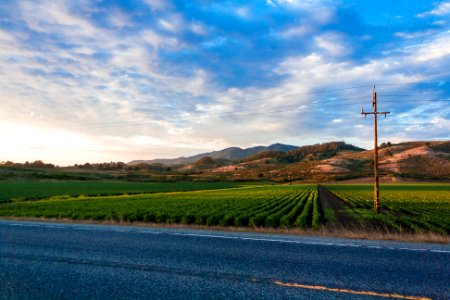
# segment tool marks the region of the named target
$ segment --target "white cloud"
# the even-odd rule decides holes
[[[441,34],[434,38],[431,38],[431,41],[427,42],[420,46],[415,56],[415,61],[422,63],[432,60],[436,60],[441,59],[450,55],[450,31],[448,31],[442,34]]]
[[[317,24],[327,24],[335,18],[335,12],[334,5],[329,3],[332,1],[317,1],[307,0],[309,1],[301,0],[272,0],[271,3],[285,7],[291,10],[300,11],[298,12],[306,13],[308,19],[312,21]]]
[[[329,117],[331,123],[340,125],[316,128],[306,123],[301,125],[304,131],[308,131],[308,137],[329,135],[330,136],[341,137],[347,141],[355,142],[359,145],[370,147],[370,139],[372,130],[370,126],[362,124],[365,120],[359,116],[360,106],[370,107],[371,93],[369,83],[402,83],[426,81],[432,81],[439,77],[440,70],[446,71],[444,64],[430,64],[422,58],[420,54],[428,53],[428,59],[444,59],[447,54],[444,44],[448,44],[446,34],[439,36],[430,36],[430,45],[424,45],[422,50],[413,47],[401,48],[394,54],[379,59],[361,63],[348,60],[337,61],[326,53],[312,53],[288,58],[279,64],[275,72],[288,78],[278,89],[288,90],[294,93],[302,88],[302,92],[322,89],[329,90],[343,88],[350,86],[367,85],[367,88],[332,93],[332,98],[326,94],[304,96],[311,103],[317,100],[325,101],[359,95],[366,98],[350,100],[344,105],[352,104],[354,114],[350,114],[341,108],[335,110],[327,104],[321,104],[316,109]],[[399,114],[394,110],[389,118],[391,131],[385,133],[382,125],[380,136],[387,135],[391,140],[400,139],[433,139],[449,135],[436,126],[426,126],[417,132],[412,130],[408,132],[403,124],[397,123],[397,120],[404,119],[407,123],[412,121],[409,115],[417,115],[419,112],[411,111],[404,115]],[[431,109],[441,116],[438,120],[432,121],[437,124],[441,122],[443,127],[447,125],[444,117],[447,110],[443,109],[443,104],[432,108],[428,105],[417,104],[425,111]],[[385,103],[382,108],[392,109],[391,103]],[[427,130],[431,133],[428,138],[425,134]],[[395,91],[396,87],[390,87],[389,91]],[[430,49],[441,49],[435,53]]]
[[[346,43],[344,38],[341,33],[329,32],[324,34],[319,35],[314,38],[316,45],[320,48],[325,50],[329,55],[334,56],[342,56],[347,55],[351,52],[351,48],[348,43]]]
[[[187,68],[161,60],[160,53],[182,50],[189,51],[191,46],[182,41],[179,34],[187,30],[203,36],[213,29],[199,21],[171,18],[166,14],[158,15],[161,29],[148,27],[134,33],[123,35],[120,29],[129,24],[126,16],[118,14],[110,17],[111,29],[94,26],[84,14],[73,12],[68,2],[28,2],[20,5],[18,13],[31,29],[44,33],[38,47],[28,42],[28,33],[0,30],[0,99],[2,104],[0,137],[4,140],[13,139],[13,146],[1,152],[3,159],[19,160],[19,152],[29,160],[41,159],[61,163],[68,156],[67,163],[89,161],[120,160],[188,155],[234,145],[246,147],[250,144],[265,144],[285,141],[294,144],[320,142],[323,136],[341,138],[361,144],[370,139],[371,126],[359,116],[360,105],[356,105],[354,114],[343,115],[341,107],[313,104],[314,101],[337,99],[359,95],[368,95],[364,103],[370,103],[370,88],[315,95],[303,95],[320,89],[328,90],[375,82],[408,82],[432,80],[439,71],[446,71],[449,43],[447,32],[437,36],[431,33],[422,47],[401,48],[390,54],[375,60],[351,61],[345,35],[339,32],[323,33],[313,37],[315,52],[286,57],[270,71],[283,78],[277,85],[224,88],[214,84],[212,75],[206,70],[198,67]],[[290,38],[313,33],[316,24],[333,17],[333,11],[328,9],[328,14],[315,20],[308,19],[303,23],[294,24],[283,33]],[[442,135],[448,122],[441,114],[429,122]],[[228,36],[219,36],[201,46],[208,47],[227,47]],[[316,6],[308,2],[281,3],[312,12]],[[168,9],[163,2],[150,1],[153,9]],[[320,111],[327,116],[326,121],[317,118],[313,111]],[[65,49],[60,49],[59,42],[71,44]],[[104,53],[104,58],[95,58],[100,54]],[[231,110],[238,113],[222,114]],[[7,128],[18,127],[15,131]]]
[[[432,60],[445,60],[450,54],[450,32],[445,32],[438,35],[428,37],[429,42],[424,43],[421,47],[415,46],[410,46],[403,48],[399,48],[389,56],[383,57],[379,59],[360,63],[355,63],[350,60],[345,60],[335,61],[333,57],[328,54],[330,52],[336,55],[341,54],[343,50],[335,47],[334,44],[321,44],[327,50],[323,53],[311,53],[306,55],[290,57],[281,62],[275,70],[279,75],[288,75],[294,80],[308,86],[321,86],[333,84],[351,82],[356,83],[369,80],[371,82],[398,82],[396,83],[430,80],[435,76],[441,72],[446,71],[442,64],[436,64],[430,65],[428,62]],[[322,42],[323,37],[319,35],[318,42]]]
[[[394,35],[401,38],[406,39],[417,39],[423,37],[427,32],[420,31],[418,32],[396,32]]]
[[[445,2],[441,3],[435,8],[429,11],[422,13],[421,13],[416,16],[421,18],[435,15],[436,16],[444,16],[450,14],[450,2]]]
[[[169,0],[144,0],[151,8],[153,10],[164,10],[171,7],[172,5],[171,1]]]
[[[235,14],[242,18],[247,19],[251,18],[251,12],[249,8],[250,7],[242,6],[237,8],[236,7]]]
[[[132,137],[127,141],[137,147],[130,155],[151,156],[160,153],[148,147],[164,144],[163,148],[170,148],[182,133],[179,116],[181,110],[188,106],[183,100],[207,93],[209,75],[202,69],[193,70],[191,74],[167,75],[164,69],[160,70],[157,52],[161,49],[175,49],[182,46],[177,39],[149,30],[130,36],[124,36],[112,31],[95,27],[81,16],[73,14],[62,1],[49,6],[48,17],[42,3],[21,3],[21,17],[25,19],[32,30],[60,35],[77,46],[63,51],[50,39],[42,39],[39,48],[30,47],[27,42],[18,39],[19,35],[0,30],[0,40],[6,42],[0,44],[0,82],[2,109],[2,120],[31,125],[41,133],[35,135],[44,143],[36,145],[34,141],[23,135],[24,129],[16,133],[34,149],[47,149],[48,153],[55,151],[68,154],[77,152],[87,160],[97,160],[104,150],[111,154],[103,159],[126,155],[131,151],[120,147],[120,143],[105,139],[101,136]],[[61,140],[60,135],[54,135],[49,128],[55,128],[72,139],[73,143],[63,142],[56,149],[48,140]],[[36,158],[59,162],[60,156],[43,155],[43,150],[38,152]],[[189,152],[188,137],[184,144],[175,147],[172,154],[181,149]],[[5,157],[18,158],[14,154],[19,147],[11,146]],[[99,51],[107,53],[104,61],[91,56]],[[164,109],[162,100],[170,101],[173,109]],[[56,72],[62,72],[71,76],[59,76]],[[81,139],[80,133],[90,133]],[[10,55],[13,59],[1,59]],[[191,148],[198,149],[193,142]],[[103,143],[107,148],[100,147]]]
[[[163,35],[159,34],[154,31],[150,29],[147,29],[140,32],[139,38],[146,43],[152,46],[156,49],[163,47],[165,48],[167,47],[173,49],[177,48],[178,47],[182,45],[180,43],[176,38],[172,37],[167,37]]]
[[[285,38],[287,38],[300,37],[312,32],[312,27],[305,25],[296,25],[298,26],[294,26],[290,27],[281,33],[281,35]]]
[[[177,32],[179,28],[178,27],[176,24],[168,20],[162,19],[160,19],[159,22],[158,22],[161,27],[169,31],[176,32]]]
[[[114,27],[119,29],[123,29],[125,26],[129,26],[133,25],[133,23],[129,17],[126,14],[119,10],[112,10],[110,13],[109,19],[109,23]]]
[[[100,33],[90,22],[83,18],[73,15],[69,10],[69,6],[63,1],[42,1],[40,2],[20,2],[22,18],[32,30],[39,32],[50,33],[54,33],[58,32],[62,34],[67,38],[72,37],[78,37],[82,36],[87,37],[95,37]]]
[[[206,35],[208,32],[207,28],[202,24],[198,22],[192,22],[190,25],[190,30],[194,33],[198,35]]]
[[[160,27],[161,28],[170,32],[175,33],[182,31],[186,26],[185,22],[182,16],[178,14],[170,14],[170,15],[164,18],[159,18],[158,23]]]
[[[0,29],[0,37],[1,45],[0,45],[2,48],[6,46],[5,44],[11,43],[15,43],[16,42],[16,38],[11,34],[5,31]]]

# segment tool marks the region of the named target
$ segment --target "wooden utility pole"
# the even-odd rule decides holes
[[[372,99],[372,103],[374,111],[372,112],[364,112],[362,108],[361,114],[365,116],[374,114],[374,213],[377,214],[379,213],[380,200],[379,199],[379,184],[378,163],[378,147],[377,138],[378,140],[377,131],[377,114],[384,114],[385,118],[386,115],[391,113],[389,111],[383,112],[377,112],[377,94],[375,88],[375,84],[373,87]]]

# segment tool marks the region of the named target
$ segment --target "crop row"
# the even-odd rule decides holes
[[[421,185],[416,186],[408,185],[393,185],[381,186],[380,192],[381,214],[376,216],[371,213],[373,205],[373,190],[371,185],[330,185],[326,187],[346,202],[349,212],[363,222],[375,218],[380,221],[393,230],[415,232],[431,231],[443,234],[450,234],[450,186],[440,185],[423,185],[423,190],[420,189]]]
[[[224,189],[241,187],[245,184],[234,182],[139,182],[111,181],[25,181],[0,181],[0,203],[21,200],[28,200],[39,199],[62,195],[73,196],[83,195],[88,196],[102,196],[128,194],[135,194],[164,192],[187,191],[201,190]]]
[[[97,197],[55,197],[38,201],[10,203],[0,205],[0,216],[9,216],[84,219],[138,222],[194,224],[212,226],[241,226],[283,228],[319,228],[322,218],[322,214],[316,186],[310,185],[302,186],[274,186],[238,188],[222,190],[167,193]]]

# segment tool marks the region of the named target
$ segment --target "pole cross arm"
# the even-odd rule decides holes
[[[387,114],[391,114],[390,113],[389,111],[385,112],[361,112],[361,114],[366,116],[369,115],[373,115],[377,114],[378,115],[382,114],[386,116]]]

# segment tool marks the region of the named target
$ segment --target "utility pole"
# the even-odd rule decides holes
[[[386,117],[386,115],[391,113],[389,111],[383,112],[377,112],[377,95],[374,84],[373,89],[372,98],[373,112],[364,112],[363,108],[360,113],[365,116],[374,114],[374,214],[378,214],[380,209],[379,208],[380,204],[379,195],[379,185],[378,164],[378,158],[377,125],[377,115],[382,114]]]

